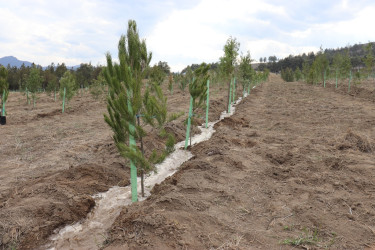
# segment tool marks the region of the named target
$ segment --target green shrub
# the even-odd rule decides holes
[[[281,76],[284,81],[289,82],[293,82],[294,80],[294,73],[292,69],[288,67],[287,68],[282,70],[281,72]]]

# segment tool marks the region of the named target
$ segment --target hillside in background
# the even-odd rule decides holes
[[[35,63],[20,60],[13,56],[7,56],[0,58],[0,65],[3,65],[4,67],[8,67],[8,64],[11,68],[14,67],[20,68],[23,63],[25,67],[33,67],[31,66]],[[67,66],[67,68],[75,70],[80,67],[80,65],[77,65],[73,66]],[[47,69],[48,66],[44,66],[43,69],[43,70]],[[40,66],[39,64],[38,66]]]
[[[31,67],[32,65],[32,63],[31,62],[18,60],[16,57],[12,56],[8,56],[0,58],[0,64],[6,67],[9,65],[11,66],[9,67],[14,67],[20,68],[23,63],[25,67]]]
[[[310,64],[313,62],[317,54],[318,53],[310,52],[308,54],[304,53],[301,55],[295,55],[297,56],[290,55],[286,58],[280,59],[277,61],[265,63],[260,63],[259,70],[262,70],[266,68],[270,69],[271,72],[278,72],[288,67],[294,70],[298,68],[302,69],[303,62],[307,62]],[[336,54],[340,54],[344,55],[348,50],[352,67],[364,67],[364,63],[363,60],[366,55],[365,48],[369,43],[359,44],[352,45],[354,46],[349,45],[345,47],[334,49],[324,49],[323,53],[325,54],[331,65],[333,59]],[[375,53],[375,42],[370,42],[372,45],[373,56]]]

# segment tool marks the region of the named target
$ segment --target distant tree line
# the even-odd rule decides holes
[[[344,57],[345,56],[349,56],[350,63],[353,68],[362,68],[366,67],[365,58],[370,54],[367,48],[371,47],[372,54],[375,54],[375,42],[364,44],[358,44],[351,46],[349,45],[345,47],[336,49],[328,49],[322,50],[316,53],[312,52],[308,53],[309,54],[304,53],[301,55],[295,55],[297,56],[289,55],[288,57],[278,60],[275,55],[268,58],[268,63],[265,63],[266,60],[262,59],[264,63],[259,63],[258,69],[262,71],[266,68],[275,73],[280,72],[284,69],[289,68],[294,71],[298,69],[302,70],[304,63],[311,66],[319,54],[324,54],[324,56],[327,60],[329,65],[334,64],[335,55],[339,54]]]
[[[76,70],[68,69],[64,63],[55,65],[56,64],[52,63],[44,69],[42,67],[34,64],[26,67],[24,64],[18,68],[16,66],[4,65],[6,68],[8,73],[7,80],[10,90],[23,90],[27,87],[28,81],[32,72],[38,71],[41,81],[40,89],[49,90],[49,88],[54,88],[59,89],[60,85],[60,80],[63,76],[65,72],[70,71],[74,78],[78,86],[82,88],[87,87],[94,83],[94,80],[96,80],[102,70],[102,66],[94,66],[89,63],[82,63]],[[51,91],[54,89],[50,89]]]
[[[301,56],[295,57],[290,57],[280,60],[283,63],[281,67],[281,77],[288,82],[303,80],[309,83],[315,84],[322,83],[325,85],[327,79],[335,79],[337,84],[338,79],[348,79],[346,78],[354,79],[355,83],[360,83],[362,79],[370,79],[375,77],[374,72],[375,61],[374,54],[374,48],[373,43],[367,43],[361,47],[361,50],[357,48],[354,52],[347,48],[336,53],[334,53],[330,50],[323,50],[322,48],[315,54],[311,53],[306,57]]]

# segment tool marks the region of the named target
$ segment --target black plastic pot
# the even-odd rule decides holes
[[[6,123],[6,116],[0,116],[0,123],[1,125],[5,125]]]

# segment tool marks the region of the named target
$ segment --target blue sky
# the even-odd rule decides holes
[[[178,71],[191,63],[216,62],[223,54],[223,47],[229,36],[237,38],[241,45],[240,51],[244,53],[249,50],[254,60],[274,55],[280,58],[305,52],[317,51],[321,45],[325,48],[337,48],[375,40],[374,24],[375,20],[375,1],[365,0],[333,0],[329,1],[297,0],[188,0],[175,1],[167,0],[158,1],[146,0],[85,0],[75,1],[71,0],[57,1],[33,0],[0,0],[0,57],[12,55],[21,60],[26,60],[45,66],[52,62],[56,64],[64,62],[68,65],[74,65],[90,62],[95,65],[100,64],[105,65],[105,54],[108,50],[113,56],[117,58],[117,45],[120,35],[126,33],[127,20],[132,19],[137,21],[141,37],[146,38],[148,49],[153,52],[152,64],[162,61],[167,61],[173,71]]]

